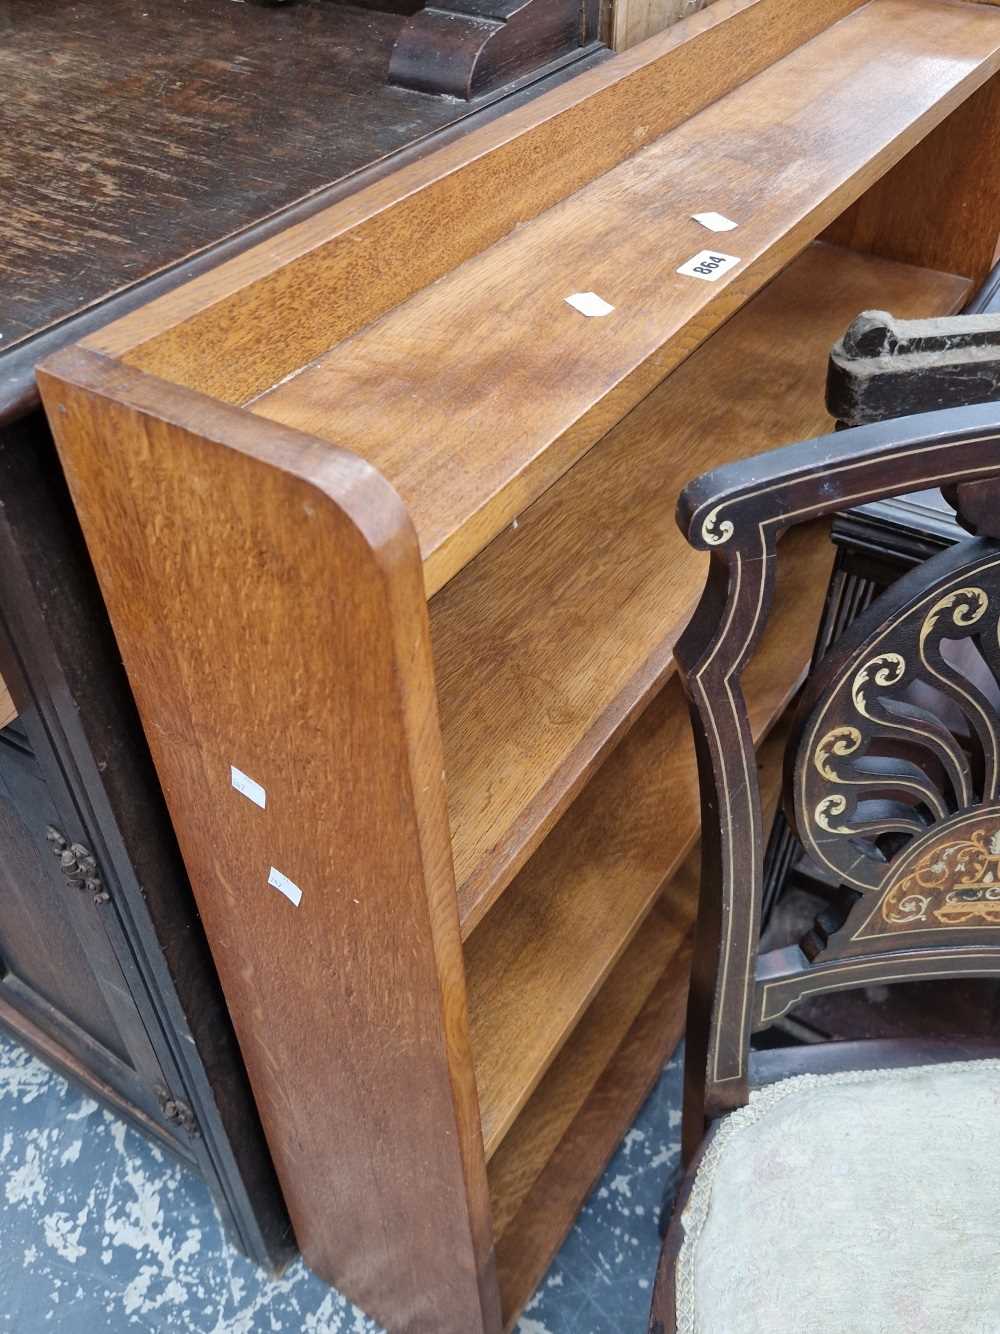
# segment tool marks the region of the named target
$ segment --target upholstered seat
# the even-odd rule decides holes
[[[1000,1060],[990,1059],[899,1069],[796,1076],[751,1093],[749,1104],[720,1121],[706,1148],[682,1217],[684,1238],[675,1268],[677,1334],[998,1334],[1000,1327],[1000,1152]]]

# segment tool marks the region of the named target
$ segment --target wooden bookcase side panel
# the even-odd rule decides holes
[[[469,1042],[462,954],[452,871],[425,601],[413,531],[397,498],[365,464],[306,437],[262,427],[242,413],[76,349],[60,354],[40,377],[45,404],[170,809],[301,1249],[309,1265],[388,1327],[432,1334],[495,1334],[500,1321],[486,1178]]]
[[[912,264],[965,275],[978,287],[985,279],[997,259],[1000,236],[1000,77],[998,73],[983,85],[850,208],[827,230],[826,239],[866,252]]]
[[[632,938],[664,886],[697,838],[700,814],[695,759],[686,703],[677,677],[668,681],[465,945],[473,1050],[487,1158],[491,1158]],[[763,737],[782,713],[808,663],[834,552],[822,523],[788,535],[780,566],[775,614],[745,679],[754,736]]]
[[[708,9],[402,169],[89,337],[84,345],[165,378],[236,404],[256,395],[635,152],[861,6],[866,0],[718,0]]]

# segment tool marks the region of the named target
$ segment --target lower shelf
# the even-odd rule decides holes
[[[587,1198],[682,1035],[699,884],[699,853],[696,848],[683,862],[490,1162],[489,1181],[505,1327],[510,1329],[537,1286]],[[765,813],[772,813],[779,797],[786,728],[779,725],[760,749],[759,774]]]
[[[563,1049],[489,1164],[489,1177],[495,1238],[502,1239],[594,1088],[658,984],[668,978],[679,1002],[683,1000],[689,949],[688,937],[696,910],[697,890],[697,857],[694,853],[671,883],[594,1000],[566,1047]]]
[[[588,1196],[682,1036],[691,950],[690,933],[653,985],[617,1050],[573,1117],[550,1157],[525,1191],[519,1208],[508,1214],[507,1227],[497,1243],[497,1267],[505,1329],[511,1329],[542,1278]],[[573,1065],[576,1041],[550,1073],[553,1086],[570,1081],[563,1072]],[[506,1210],[501,1181],[491,1169],[491,1191],[497,1216]],[[583,1043],[599,1034],[605,1014],[599,1015],[576,1035]]]
[[[699,806],[694,751],[686,703],[678,679],[672,677],[466,943],[466,967],[472,1042],[486,1154],[490,1159],[635,934],[663,888],[698,838]],[[774,614],[744,680],[754,735],[763,738],[784,709],[807,666],[834,555],[823,525],[798,528],[782,543]]]

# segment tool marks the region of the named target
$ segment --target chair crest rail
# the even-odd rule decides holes
[[[699,549],[738,548],[748,554],[760,545],[759,531],[784,528],[855,505],[933,485],[973,482],[1000,472],[1000,404],[988,403],[955,411],[946,410],[864,426],[787,446],[705,474],[686,487],[678,502],[678,522],[688,541]]]

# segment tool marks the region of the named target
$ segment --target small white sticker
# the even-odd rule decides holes
[[[266,792],[263,786],[258,783],[236,767],[231,765],[231,781],[233,788],[263,809],[266,808]]]
[[[573,293],[564,300],[585,316],[596,317],[605,316],[613,312],[614,307],[592,292]]]
[[[734,229],[737,225],[734,221],[717,212],[709,211],[691,215],[694,220],[709,230],[716,232],[726,232]]]
[[[276,889],[284,895],[297,907],[302,899],[302,891],[291,879],[272,866],[268,878],[268,884]]]
[[[709,281],[714,281],[741,262],[739,258],[707,250],[704,250],[695,255],[675,271],[679,274]]]

